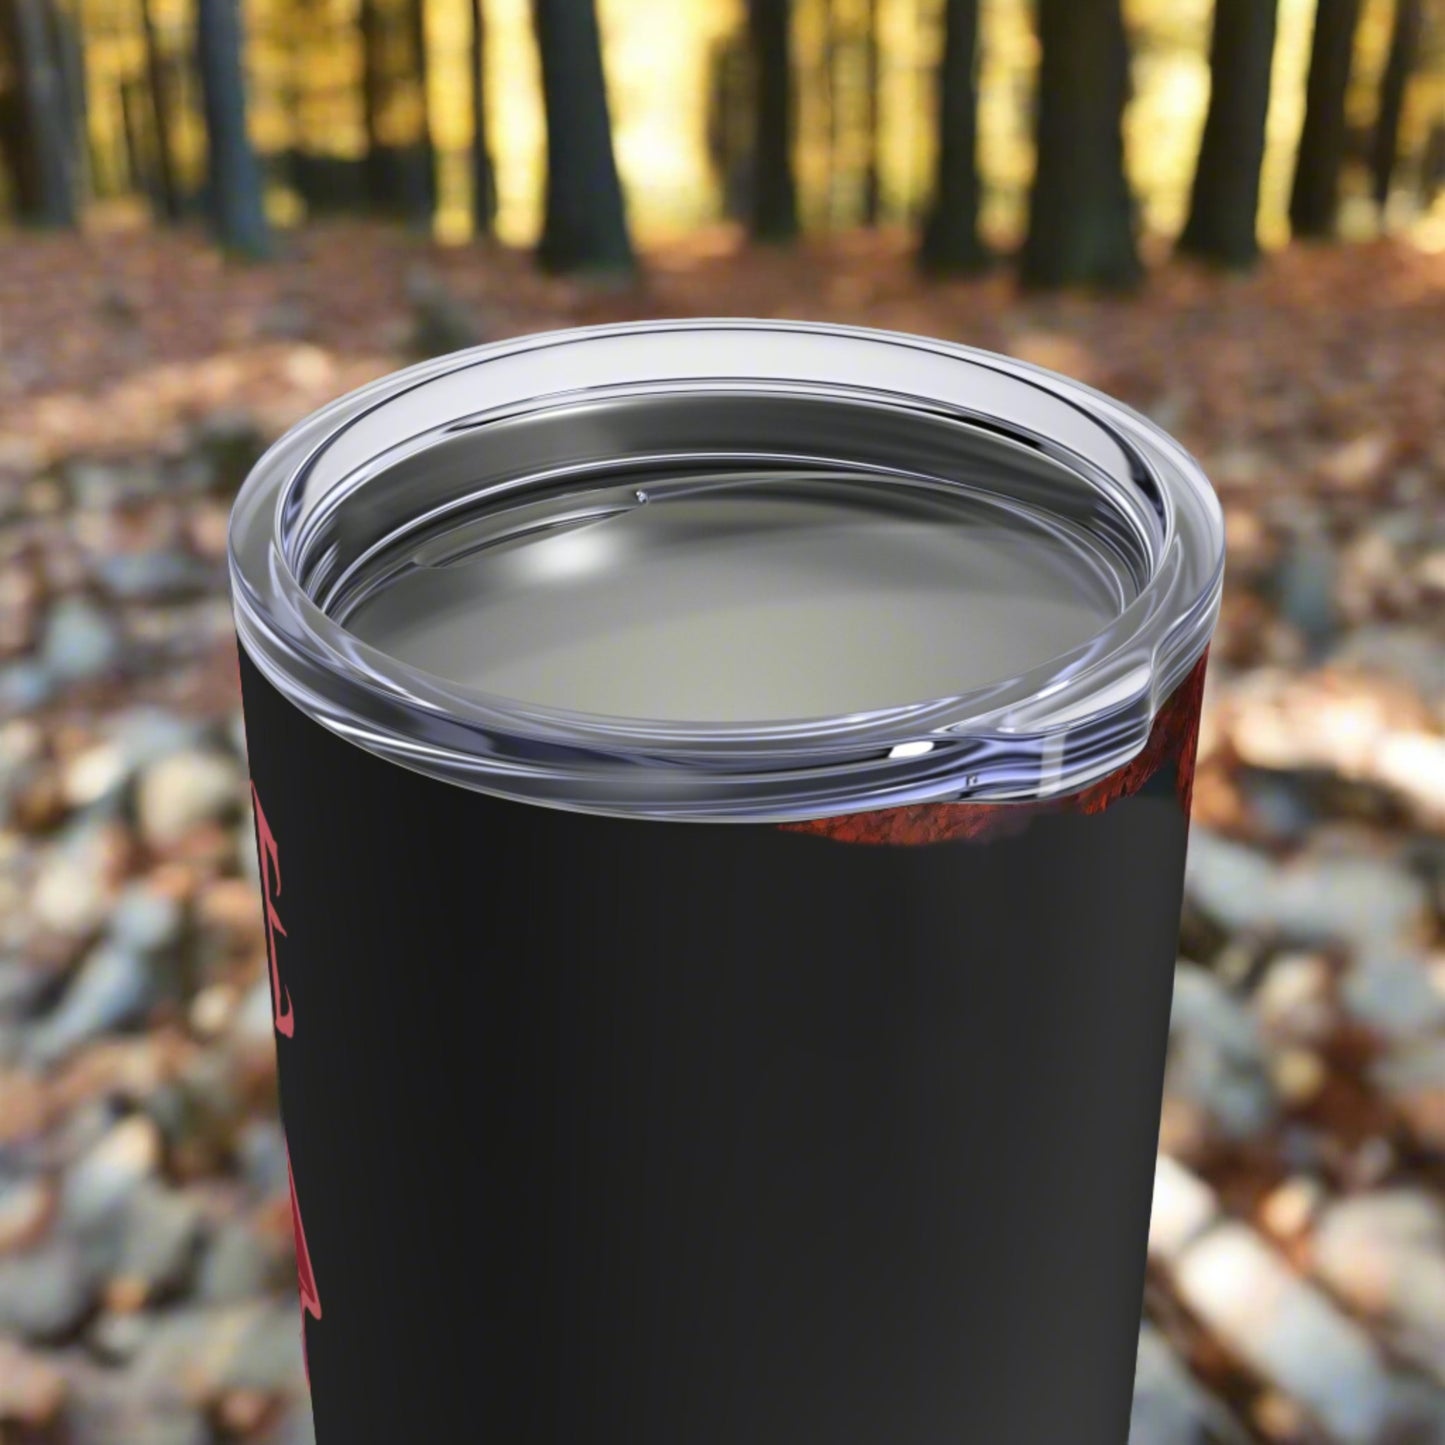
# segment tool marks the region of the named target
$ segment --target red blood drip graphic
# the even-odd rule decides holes
[[[308,1246],[293,1173],[288,1152],[287,1163],[298,1278],[299,1295],[303,1316],[302,1339],[308,1382],[310,1378],[309,1367],[309,1351],[306,1338],[305,1317],[309,1316],[318,1321],[322,1320],[323,1312]]]
[[[936,803],[887,809],[781,825],[787,831],[807,833],[846,843],[894,845],[918,845],[966,838],[978,840],[999,837],[1024,828],[1032,816],[1044,811],[1102,812],[1116,801],[1137,794],[1160,770],[1173,765],[1179,802],[1187,815],[1191,804],[1207,652],[1159,711],[1145,747],[1135,759],[1085,790],[1065,798],[1041,803],[1000,804]]]
[[[287,936],[274,902],[281,890],[279,847],[263,808],[257,791],[253,784],[252,791],[259,840],[268,958],[275,1028],[280,1035],[288,1039],[295,1038],[295,1017],[289,993],[281,982],[276,941],[278,936]],[[322,1308],[310,1254],[288,1148],[287,1153],[288,1182],[296,1255],[300,1303],[303,1311],[302,1340],[308,1383],[310,1378],[305,1322],[307,1315],[319,1322],[322,1318]]]
[[[253,784],[252,791],[260,847],[267,944],[275,1029],[287,1038],[294,1036],[295,1022],[289,993],[281,983],[277,953],[277,935],[285,936],[286,931],[279,917],[275,901],[281,890],[281,880],[278,846],[261,805],[258,793]]]

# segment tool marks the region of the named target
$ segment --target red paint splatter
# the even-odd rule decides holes
[[[287,936],[275,903],[281,891],[281,876],[278,845],[253,783],[252,794],[257,824],[264,901],[267,948],[275,1029],[283,1038],[292,1039],[295,1034],[295,1015],[290,996],[281,981],[277,948],[277,936]],[[303,1354],[308,1382],[310,1378],[308,1342],[306,1336],[306,1316],[321,1321],[322,1308],[306,1235],[288,1147],[286,1159],[302,1318]]]
[[[302,1327],[303,1352],[308,1382],[310,1381],[309,1352],[306,1335],[305,1320],[307,1316],[320,1321],[324,1315],[310,1255],[293,1172],[288,1151],[287,1157],[288,1177],[297,1268],[300,1303],[303,1314]]]
[[[288,1038],[294,1037],[295,1021],[290,995],[281,983],[276,938],[287,934],[279,916],[275,901],[282,889],[278,846],[260,802],[259,795],[253,784],[252,791],[260,849],[268,958],[271,984],[274,1024],[277,1032]]]
[[[1102,812],[1115,802],[1138,793],[1161,769],[1174,767],[1179,801],[1186,814],[1191,806],[1207,652],[1158,713],[1145,747],[1132,761],[1090,787],[1066,797],[1037,803],[979,804],[946,802],[907,806],[781,825],[785,830],[825,837],[841,842],[882,845],[917,845],[961,839],[988,839],[1019,832],[1039,813],[1070,811],[1090,814]]]

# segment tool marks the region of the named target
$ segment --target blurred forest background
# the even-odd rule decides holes
[[[57,226],[209,217],[224,244],[255,256],[271,248],[270,230],[330,215],[385,217],[450,242],[493,233],[561,268],[626,266],[629,228],[645,243],[728,218],[764,239],[885,222],[922,228],[936,264],[960,269],[1025,239],[1024,274],[1039,282],[1130,280],[1134,222],[1203,256],[1238,265],[1251,259],[1255,212],[1266,244],[1407,224],[1429,214],[1445,180],[1445,28],[1428,0],[1149,0],[1069,5],[1018,0],[597,0],[71,0],[5,0],[0,7],[0,145],[8,210],[18,222]]]
[[[1142,408],[1201,458],[1224,502],[1230,559],[1202,738],[1130,1445],[1445,1445],[1445,3],[1418,0],[0,0],[0,1445],[309,1445],[285,1151],[276,1113],[272,1024],[225,566],[226,515],[240,481],[268,442],[316,406],[409,360],[535,329],[647,316],[746,314],[879,325],[966,341],[1063,370]]]

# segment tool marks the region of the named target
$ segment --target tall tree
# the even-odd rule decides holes
[[[839,49],[839,25],[836,10],[837,0],[822,0],[822,95],[826,160],[824,222],[830,227],[835,221],[838,190],[841,109],[837,69]]]
[[[484,0],[471,0],[471,53],[473,142],[471,153],[473,185],[473,223],[475,232],[480,236],[490,235],[493,231],[497,207],[495,172],[488,142],[486,110],[486,35]]]
[[[1372,194],[1382,214],[1388,201],[1399,149],[1399,134],[1407,85],[1418,55],[1423,19],[1421,0],[1396,0],[1390,47],[1380,85],[1378,111],[1371,149]]]
[[[879,31],[879,0],[867,0],[864,37],[865,159],[863,183],[863,218],[866,225],[876,225],[881,215],[881,37]]]
[[[534,0],[534,20],[540,53],[548,138],[545,220],[537,257],[546,268],[558,271],[627,272],[635,265],[613,146],[605,76],[594,0]]]
[[[270,254],[271,244],[264,208],[260,168],[247,131],[242,26],[237,0],[198,0],[196,30],[197,71],[200,76],[208,152],[207,199],[212,225],[219,241],[229,251],[255,260]]]
[[[1022,257],[1022,275],[1027,284],[1047,286],[1082,284],[1123,287],[1136,283],[1141,271],[1135,240],[1133,201],[1124,170],[1122,119],[1129,89],[1129,53],[1119,0],[1038,0],[1038,26],[1042,52],[1037,105],[1037,162],[1030,202],[1029,230]]]
[[[367,203],[376,214],[407,220],[424,230],[430,226],[435,200],[435,159],[428,116],[424,0],[360,0],[359,25],[362,44],[362,85],[363,119],[367,145],[364,168]]]
[[[408,184],[406,208],[413,221],[419,228],[429,231],[435,211],[437,198],[435,147],[431,128],[429,94],[430,61],[426,17],[427,0],[409,0],[404,9],[412,59],[416,101],[416,133],[415,152],[406,173]]]
[[[1189,216],[1178,244],[1181,250],[1230,268],[1245,268],[1258,258],[1257,215],[1277,24],[1277,0],[1216,0],[1210,60],[1211,95],[1195,174]]]
[[[1362,0],[1318,0],[1306,95],[1306,112],[1298,150],[1289,214],[1296,236],[1325,240],[1335,233],[1339,196],[1339,179],[1347,147],[1346,97]]]
[[[58,53],[58,29],[49,13],[49,0],[4,0],[0,5],[0,38],[11,61],[7,69],[9,99],[5,149],[13,171],[18,208],[23,219],[45,226],[66,227],[76,225],[79,212],[77,130],[74,116],[70,112],[63,57]]]
[[[55,0],[47,0],[44,9],[50,25],[50,38],[61,90],[63,110],[67,124],[66,149],[71,161],[73,185],[78,194],[82,188],[88,157],[88,93],[86,81],[84,41],[77,17]]]
[[[942,272],[968,272],[980,270],[989,260],[978,230],[981,188],[977,162],[977,85],[979,0],[945,0],[943,48],[937,74],[937,162],[932,202],[923,229],[920,260],[926,269]]]
[[[748,0],[749,33],[753,62],[753,167],[750,226],[754,239],[771,242],[791,240],[798,231],[796,191],[793,163],[794,124],[791,19],[791,0]]]
[[[169,69],[156,24],[151,0],[139,0],[151,114],[154,204],[161,217],[169,222],[179,219],[182,207],[172,145],[172,98]]]

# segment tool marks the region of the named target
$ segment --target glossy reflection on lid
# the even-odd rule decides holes
[[[920,508],[901,485],[851,478],[835,489],[826,478],[754,473],[672,498],[658,486],[626,506],[485,547],[476,540],[460,558],[412,564],[345,618],[348,631],[404,663],[472,689],[542,707],[684,723],[778,721],[878,710],[977,689],[1032,668],[1085,643],[1121,611],[1126,599],[1112,569],[1077,536],[1050,529],[1048,518],[970,498]]]
[[[772,322],[672,322],[543,335],[442,359],[368,387],[303,423],[261,460],[232,516],[232,567],[240,639],[266,676],[320,721],[380,754],[461,785],[593,812],[699,819],[800,818],[942,798],[1031,799],[1084,787],[1140,750],[1158,706],[1201,654],[1217,613],[1223,533],[1214,496],[1188,456],[1143,419],[1075,383],[984,353],[886,333]]]

